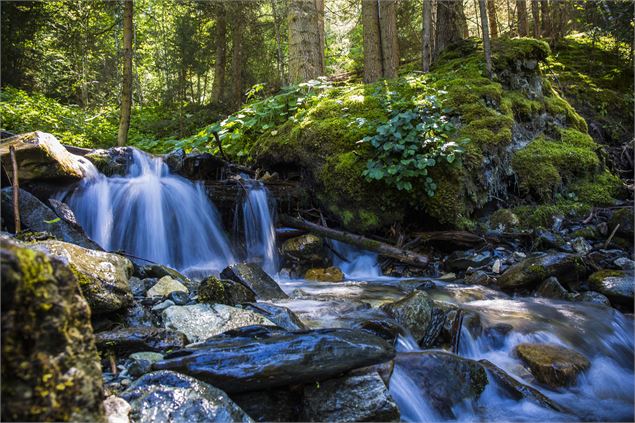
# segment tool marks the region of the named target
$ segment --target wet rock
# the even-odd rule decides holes
[[[443,416],[447,418],[455,418],[451,407],[466,400],[477,400],[488,382],[485,370],[481,364],[475,361],[463,358],[450,353],[434,351],[426,351],[424,352],[402,353],[395,358],[395,366],[403,370],[413,381],[430,399],[430,404]]]
[[[484,334],[487,339],[489,344],[491,344],[493,348],[502,348],[505,342],[505,339],[508,333],[509,333],[513,330],[513,326],[509,324],[503,323],[499,323],[492,326],[490,326],[484,329]]]
[[[1,323],[2,339],[2,421],[102,421],[104,415],[102,403],[103,391],[99,356],[95,347],[89,306],[81,294],[76,277],[62,262],[0,237],[0,262],[2,279],[1,292],[2,319]]]
[[[499,230],[503,231],[512,229],[519,225],[520,221],[516,214],[514,214],[511,210],[507,209],[500,209],[495,212],[491,214],[489,220],[491,228],[495,230]]]
[[[572,240],[571,241],[571,245],[575,252],[579,254],[584,254],[582,255],[589,253],[593,248],[591,244],[585,239],[582,237],[577,237]]]
[[[84,157],[90,161],[100,172],[108,176],[118,175],[122,176],[126,174],[128,166],[132,159],[132,149],[129,147],[113,147],[109,149],[97,149],[87,153]]]
[[[179,173],[183,168],[184,162],[186,155],[185,151],[181,148],[174,150],[164,156],[163,159],[169,168],[171,172],[175,173]]]
[[[141,297],[145,296],[146,290],[146,286],[144,281],[138,278],[133,276],[134,277],[130,277],[128,283],[130,287],[132,293],[134,297]]]
[[[111,395],[103,401],[103,404],[107,423],[129,423],[129,414],[131,410],[131,406],[123,399],[113,395]]]
[[[246,309],[262,315],[279,327],[289,331],[297,331],[306,330],[307,328],[294,312],[285,307],[264,303],[250,303],[243,306]]]
[[[169,295],[168,293],[167,299],[177,305],[184,305],[188,303],[189,301],[189,297],[187,293],[182,291],[172,291]]]
[[[175,330],[184,334],[190,342],[199,342],[211,337],[233,329],[253,325],[262,325],[275,326],[275,324],[261,315],[251,311],[220,304],[196,304],[198,305],[174,306],[170,307],[162,312],[163,321],[166,328]]]
[[[418,343],[422,341],[432,327],[434,303],[430,297],[425,291],[415,290],[404,298],[392,303],[385,304],[380,308],[396,320],[400,324],[409,330]]]
[[[403,330],[399,325],[389,320],[365,320],[365,321],[358,323],[355,327],[369,332],[386,340],[391,343],[394,343],[398,336],[402,334]]]
[[[155,312],[159,312],[164,310],[176,304],[173,301],[168,299],[157,304],[152,307],[151,310]]]
[[[71,224],[59,217],[53,210],[48,207],[37,198],[28,192],[21,189],[19,191],[19,205],[21,222],[23,229],[27,229],[33,232],[47,232],[53,235],[57,239],[91,249],[96,250],[101,250],[103,249],[88,237],[80,226]],[[13,189],[10,187],[1,190],[1,209],[3,220],[10,222],[14,221],[12,201]]]
[[[282,245],[281,250],[282,254],[294,261],[299,261],[304,264],[308,265],[315,264],[321,264],[325,262],[325,258],[327,255],[324,245],[323,239],[312,234],[308,234],[286,240]]]
[[[534,230],[534,248],[537,249],[543,248],[546,249],[552,248],[559,249],[565,245],[565,241],[561,236],[543,228],[539,227]]]
[[[617,270],[601,270],[590,275],[588,281],[589,285],[593,290],[597,291],[606,296],[614,303],[633,306],[633,302],[635,295],[635,276],[633,273]]]
[[[232,265],[222,271],[221,278],[232,280],[241,283],[246,286],[254,292],[258,299],[264,300],[283,299],[288,297],[273,279],[257,265],[252,263],[241,263]]]
[[[144,261],[139,264],[140,260],[133,259],[134,269],[134,275],[142,279],[159,279],[165,276],[169,276],[173,279],[178,281],[189,289],[192,285],[192,281],[177,271],[164,265],[154,264],[150,264]]]
[[[133,327],[129,328],[122,328],[109,331],[100,332],[95,335],[95,341],[98,349],[104,351],[116,351],[122,353],[128,353],[142,351],[153,351],[158,352],[181,348],[186,344],[186,339],[183,334],[172,330],[168,330],[160,328],[138,327]]]
[[[625,257],[621,257],[617,259],[614,262],[615,265],[623,270],[635,270],[635,261],[629,259]]]
[[[344,280],[344,274],[338,267],[332,266],[327,268],[312,268],[307,270],[304,276],[304,278],[308,280],[312,280],[328,282],[340,282]]]
[[[561,285],[556,277],[551,276],[543,281],[536,290],[536,295],[547,298],[559,299],[564,300],[571,300],[573,297],[571,293],[570,293]]]
[[[174,422],[197,421],[226,422],[248,422],[253,421],[224,392],[212,386],[188,376],[169,371],[160,371],[147,374],[136,381],[120,395],[132,406],[132,417],[134,421],[145,422]]]
[[[53,135],[37,131],[16,136],[3,141],[0,145],[0,158],[4,168],[12,177],[12,166],[9,151],[11,146],[15,148],[20,182],[24,182],[41,179],[56,179],[70,181],[81,179],[84,175],[82,170],[85,159],[68,152]]]
[[[301,421],[300,418],[302,399],[302,391],[300,386],[300,389],[283,388],[243,393],[232,394],[231,399],[252,418],[256,421],[263,422],[290,422]]]
[[[610,300],[604,295],[598,292],[592,291],[585,291],[575,298],[575,300],[581,302],[585,302],[609,306],[611,305]]]
[[[550,387],[555,388],[574,384],[579,373],[589,368],[590,362],[582,355],[570,349],[555,345],[541,344],[521,344],[516,347],[515,352],[520,358],[529,368],[538,381]]]
[[[198,288],[198,301],[202,303],[213,303],[224,304],[232,306],[243,303],[256,301],[256,295],[251,289],[239,282],[225,279],[223,280],[219,279],[214,276],[210,276],[202,281]]]
[[[487,286],[493,283],[494,279],[490,277],[487,273],[481,270],[478,270],[470,272],[466,275],[465,280],[464,280],[466,284],[481,285]]]
[[[492,265],[492,272],[496,274],[502,273],[501,272],[502,267],[502,263],[501,259],[496,259]]]
[[[476,268],[486,265],[492,260],[492,256],[491,252],[486,250],[481,252],[477,252],[473,250],[468,250],[466,251],[456,251],[447,257],[444,264],[446,269],[452,271],[462,271],[471,267]]]
[[[164,355],[160,353],[156,352],[150,352],[144,351],[146,352],[138,352],[131,354],[129,358],[133,360],[143,360],[152,362],[152,363],[160,360],[163,359]]]
[[[28,247],[45,253],[50,256],[57,258],[68,264],[78,280],[83,293],[91,308],[92,312],[96,314],[115,311],[129,306],[132,302],[132,293],[128,284],[133,268],[132,263],[124,257],[114,254],[88,249],[69,243],[58,241],[49,240],[30,244]]]
[[[611,231],[618,225],[619,226],[616,232],[616,235],[623,237],[632,243],[634,236],[635,238],[634,229],[634,218],[635,220],[633,209],[632,207],[627,207],[618,210],[614,212],[609,220],[608,224]]]
[[[536,389],[520,382],[508,374],[503,370],[487,360],[484,359],[479,361],[489,373],[489,374],[513,399],[520,400],[526,399],[542,407],[565,413],[569,412],[565,408],[549,398]]]
[[[305,385],[304,394],[302,421],[333,422],[361,422],[365,421],[378,422],[385,422],[400,421],[400,413],[398,408],[380,376],[376,372],[370,374],[350,376],[327,380],[315,385]]]
[[[165,360],[155,363],[154,368],[174,370],[210,383],[230,393],[251,391],[302,383],[311,383],[331,378],[346,371],[386,361],[395,356],[394,348],[382,339],[365,332],[348,329],[322,329],[299,332],[290,332],[279,329],[260,326],[251,326],[232,331],[209,339],[205,342],[166,356]]]
[[[132,354],[129,358],[131,362],[128,365],[126,371],[133,377],[137,378],[143,375],[152,371],[152,364],[163,359],[163,355],[158,353],[152,352],[141,352]]]
[[[189,293],[188,288],[181,283],[169,276],[164,276],[153,286],[147,291],[146,296],[149,297],[164,297],[175,291],[183,292],[187,294]]]
[[[535,257],[531,257],[511,266],[497,279],[497,283],[502,290],[510,290],[534,286],[551,276],[557,276],[561,282],[573,284],[577,283],[586,274],[586,270],[580,257],[565,253],[551,253]]]

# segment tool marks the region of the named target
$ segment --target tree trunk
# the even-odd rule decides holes
[[[319,44],[318,48],[320,63],[319,67],[321,70],[320,75],[324,75],[326,67],[325,56],[325,30],[324,19],[325,7],[324,0],[315,0],[316,16],[317,20],[318,36],[318,40]]]
[[[474,5],[474,11],[476,19],[476,27],[477,37],[480,38],[481,36],[482,23],[482,19],[480,19],[479,8],[479,0],[475,0],[473,1]]]
[[[538,0],[532,0],[532,7],[533,29],[533,34],[534,38],[538,38],[539,37],[541,33],[540,24],[539,7]]]
[[[132,102],[132,52],[133,28],[133,9],[134,7],[133,0],[124,0],[123,30],[123,37],[124,41],[123,46],[123,71],[122,92],[120,122],[118,133],[118,145],[122,146],[126,145],[130,123],[130,119]]]
[[[436,35],[435,52],[435,57],[450,45],[464,38],[464,34],[467,27],[466,19],[464,13],[462,1],[448,0],[438,0],[437,5]]]
[[[377,0],[379,19],[379,24],[381,40],[383,77],[386,78],[392,78],[396,77],[399,64],[399,52],[397,32],[396,9],[396,0]]]
[[[281,215],[278,220],[283,224],[287,226],[306,230],[325,237],[347,243],[362,249],[379,253],[381,255],[393,258],[406,264],[418,267],[426,267],[429,261],[428,257],[411,251],[402,249],[385,243],[342,231],[336,230],[312,223],[302,219],[298,219],[283,215]]]
[[[280,30],[281,21],[277,10],[276,3],[280,0],[271,0],[272,11],[274,19],[274,28],[276,40],[276,51],[277,67],[280,83],[282,86],[286,85],[286,79],[284,69],[284,64],[282,50],[282,44]]]
[[[431,34],[432,30],[432,0],[423,0],[423,34],[422,57],[423,72],[429,72],[432,58]]]
[[[491,38],[498,38],[498,33],[497,18],[495,0],[487,0],[487,11],[488,15],[489,23],[490,34]]]
[[[518,25],[518,32],[521,37],[526,37],[528,34],[528,26],[527,11],[527,7],[526,0],[516,0],[517,7]]]
[[[363,45],[364,59],[364,83],[370,83],[379,80],[383,75],[382,53],[380,30],[378,15],[377,0],[362,0]]]
[[[296,83],[316,78],[324,73],[323,64],[323,52],[320,51],[320,33],[318,19],[318,12],[316,8],[316,0],[290,0],[288,18],[288,25],[289,41],[288,45],[289,57],[289,75],[291,83]]]
[[[478,0],[481,18],[482,31],[483,37],[483,45],[488,76],[491,80],[493,78],[491,58],[491,50],[489,34],[486,4],[486,0]]]
[[[240,5],[236,4],[234,5],[237,9],[233,15],[232,32],[232,55],[231,60],[232,82],[232,105],[237,109],[239,108],[242,102],[243,90],[242,80],[243,66],[242,54],[243,44],[242,34],[243,28],[239,13]]]
[[[223,3],[219,2],[216,6],[218,7],[215,38],[215,43],[216,51],[215,56],[214,73],[212,91],[212,101],[215,103],[223,103],[224,94],[226,59],[227,35],[227,29],[226,10]]]

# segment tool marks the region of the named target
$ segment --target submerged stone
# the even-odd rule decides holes
[[[284,299],[288,297],[274,280],[256,264],[252,263],[237,263],[229,266],[222,271],[221,277],[225,279],[229,279],[243,284],[252,290],[260,300],[265,300]]]
[[[279,329],[259,326],[251,326],[232,331],[209,339],[205,342],[177,352],[167,355],[165,360],[154,364],[155,369],[172,370],[187,374],[212,384],[230,393],[260,390],[300,383],[311,383],[331,378],[346,371],[386,361],[395,356],[394,348],[382,339],[365,332],[347,329],[321,329],[298,332],[290,332]]]
[[[575,383],[579,373],[589,368],[590,364],[589,360],[581,354],[567,348],[555,345],[541,344],[521,344],[516,347],[515,351],[523,362],[530,368],[531,372],[536,378],[540,382],[550,387],[555,388],[571,385]]]
[[[340,282],[344,280],[344,274],[338,267],[332,266],[327,268],[314,268],[308,269],[304,275],[304,278],[308,280],[312,280],[328,282]]]

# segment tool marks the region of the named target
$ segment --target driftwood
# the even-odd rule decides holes
[[[21,230],[21,223],[19,209],[19,188],[18,167],[16,157],[15,149],[12,145],[10,148],[10,160],[11,158],[13,177],[12,176],[13,207],[15,233],[18,234]]]
[[[428,257],[417,253],[399,248],[389,244],[367,238],[362,236],[333,229],[312,223],[302,219],[293,218],[285,215],[280,215],[279,220],[282,224],[291,227],[306,230],[322,236],[344,242],[365,250],[372,251],[384,256],[393,258],[403,263],[418,267],[426,267],[429,261]]]

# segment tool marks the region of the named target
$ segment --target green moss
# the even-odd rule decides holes
[[[621,196],[624,191],[624,187],[620,178],[605,170],[604,172],[576,182],[570,186],[570,191],[574,193],[580,201],[597,206],[609,206],[615,204],[617,198]]]
[[[587,226],[585,227],[577,230],[571,233],[571,237],[574,238],[578,237],[582,237],[586,239],[597,239],[600,237],[596,228],[592,226]]]
[[[589,205],[577,202],[560,202],[555,204],[548,204],[533,206],[519,206],[512,209],[513,213],[517,215],[520,222],[519,229],[532,229],[540,226],[547,227],[551,227],[557,217],[581,218],[589,213],[590,209]]]
[[[507,99],[515,117],[519,120],[526,121],[531,119],[545,110],[545,104],[541,101],[529,99],[526,95],[518,91],[509,91],[505,93],[505,98]]]
[[[605,269],[595,272],[589,276],[588,281],[591,286],[601,286],[604,279],[611,277],[625,277],[625,272],[621,270],[609,270]]]
[[[495,229],[502,227],[504,230],[508,230],[518,226],[519,222],[519,217],[509,209],[499,209],[490,215],[489,221],[492,228]]]
[[[493,64],[496,69],[505,69],[512,68],[516,65],[516,61],[530,60],[543,61],[548,57],[551,51],[548,44],[543,41],[531,38],[517,38],[511,39],[503,37],[492,41],[492,60]]]
[[[566,124],[572,125],[576,129],[585,132],[588,130],[587,122],[581,117],[571,105],[571,104],[558,95],[556,91],[552,90],[552,92],[544,98],[545,104],[545,108],[548,113],[561,120]]]

